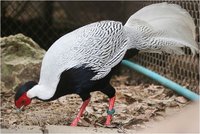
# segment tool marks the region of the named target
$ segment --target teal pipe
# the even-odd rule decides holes
[[[183,87],[176,83],[158,74],[139,65],[130,61],[126,60],[124,60],[123,59],[122,64],[138,72],[147,76],[163,85],[167,87],[184,96],[189,99],[194,101],[199,100],[200,96],[197,94],[193,92],[188,89]]]

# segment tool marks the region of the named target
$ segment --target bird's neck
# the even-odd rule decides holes
[[[32,88],[27,92],[27,96],[32,99],[35,98],[37,98],[41,100],[45,100],[44,101],[49,99],[54,95],[55,91],[54,89],[53,91],[53,88],[42,85],[37,85]]]

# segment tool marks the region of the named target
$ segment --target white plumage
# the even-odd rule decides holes
[[[111,70],[115,66],[120,63],[128,49],[135,48],[142,51],[161,53],[160,52],[179,54],[184,54],[180,48],[185,46],[190,47],[194,55],[198,48],[194,39],[195,35],[195,25],[190,15],[178,5],[163,3],[159,4],[155,4],[145,7],[137,12],[128,19],[127,23],[123,27],[122,23],[113,21],[103,21],[90,24],[76,30],[63,36],[54,43],[49,49],[45,55],[42,64],[39,84],[28,91],[28,94],[31,98],[36,96],[42,99],[49,99],[55,93],[57,84],[58,84],[61,73],[65,70],[82,66],[91,67],[92,70],[98,74],[90,80],[97,80],[106,76]]]
[[[144,51],[152,52],[156,52],[158,53],[162,52],[178,54],[183,54],[183,51],[181,51],[180,47],[189,46],[193,54],[198,50],[198,47],[195,41],[195,25],[192,18],[187,11],[179,6],[179,5],[163,3],[158,3],[160,4],[155,4],[147,6],[143,8],[134,14],[130,17],[125,25],[126,28],[129,33],[133,32],[136,34],[134,35],[129,34],[130,38],[132,38],[131,47],[134,47]]]
[[[98,73],[93,79],[94,80],[99,79],[103,77],[110,72],[111,68],[121,61],[127,49],[127,39],[125,31],[123,26],[121,22],[109,21],[102,21],[87,25],[65,35],[58,40],[50,47],[45,56],[43,60],[42,66],[41,75],[49,75],[49,80],[43,79],[39,82],[49,83],[49,81],[52,81],[52,72],[46,70],[46,68],[50,68],[49,70],[53,71],[59,78],[60,72],[64,71],[73,67],[78,67],[82,65],[86,65],[86,67],[91,67],[94,71]],[[50,60],[54,60],[53,62],[49,63]]]

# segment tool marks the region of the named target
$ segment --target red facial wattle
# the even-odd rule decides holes
[[[15,105],[17,108],[21,108],[22,106],[26,106],[30,104],[31,102],[31,100],[28,96],[27,98],[27,93],[24,93],[19,99],[15,101]]]

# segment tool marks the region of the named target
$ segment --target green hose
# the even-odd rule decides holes
[[[163,85],[169,88],[170,89],[171,89],[187,98],[194,101],[199,100],[200,96],[197,94],[184,87],[183,87],[176,83],[156,73],[141,66],[137,64],[127,60],[123,60],[122,63],[124,65],[138,72],[147,76]]]

